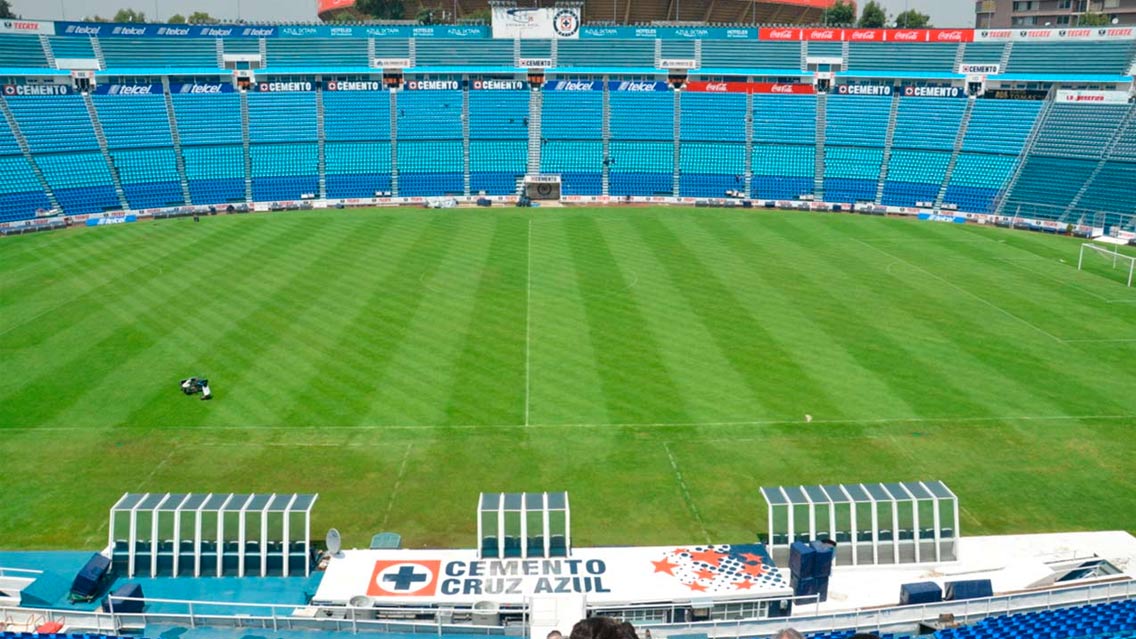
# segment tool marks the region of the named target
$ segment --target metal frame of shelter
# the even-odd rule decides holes
[[[319,494],[125,493],[110,509],[109,546],[118,559],[125,550],[127,575],[134,578],[139,560],[148,564],[150,577],[156,577],[161,569],[168,567],[172,576],[179,576],[182,561],[193,561],[193,576],[200,577],[206,562],[215,566],[216,576],[223,576],[227,559],[235,559],[238,576],[246,576],[246,560],[253,559],[261,576],[268,576],[270,562],[279,561],[282,575],[289,576],[293,560],[302,557],[305,577],[311,574],[311,510]],[[120,514],[127,515],[129,524],[127,536],[116,540],[116,516]],[[292,541],[292,517],[303,515],[303,537]],[[237,519],[236,539],[226,538],[226,519]],[[250,519],[259,525],[259,538],[248,538]],[[183,539],[183,523],[192,528],[192,535]],[[268,548],[279,543],[279,550]]]
[[[951,561],[958,560],[959,502],[957,497],[942,481],[762,487],[760,491],[767,504],[769,550],[775,561],[788,560],[790,544],[795,541],[830,540],[837,543],[835,561],[845,564],[891,564]]]
[[[483,493],[479,495],[477,524],[479,558],[491,558],[568,557],[571,553],[570,520],[569,498],[566,492],[538,493]]]

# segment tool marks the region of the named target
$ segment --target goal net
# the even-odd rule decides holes
[[[1110,249],[1094,243],[1083,243],[1080,248],[1078,263],[1078,270],[1090,269],[1094,271],[1099,271],[1103,268],[1110,268],[1114,271],[1119,273],[1128,287],[1132,287],[1136,270],[1136,258],[1119,252],[1119,247],[1115,246]]]

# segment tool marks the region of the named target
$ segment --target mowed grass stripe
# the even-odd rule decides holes
[[[625,271],[633,274],[635,285],[624,293],[636,299],[651,332],[657,337],[663,362],[670,372],[692,421],[709,422],[768,417],[777,413],[760,393],[754,393],[747,377],[749,370],[739,370],[729,354],[722,351],[704,320],[703,314],[674,282],[666,263],[670,261],[682,261],[680,268],[689,268],[683,256],[675,254],[660,260],[658,246],[654,241],[637,233],[632,219],[621,219],[600,225],[615,257]]]
[[[596,368],[601,378],[608,415],[616,423],[689,422],[690,418],[677,387],[663,360],[658,339],[651,331],[634,295],[627,294],[628,282],[599,228],[596,220],[584,217],[563,218],[574,266],[586,314],[593,351],[596,355]]]
[[[831,418],[843,416],[843,407],[831,399],[825,387],[801,366],[798,354],[793,353],[790,346],[778,340],[765,324],[777,318],[751,314],[733,293],[737,283],[725,284],[662,220],[651,218],[635,218],[631,224],[662,264],[671,283],[698,317],[718,350],[748,387],[750,394],[769,410],[770,414],[782,417],[799,416],[803,421],[805,413],[815,413]]]
[[[151,273],[138,276],[136,288],[125,284],[113,294],[93,304],[96,315],[61,314],[52,324],[78,320],[77,325],[49,337],[44,344],[25,346],[19,379],[23,385],[0,387],[0,416],[12,415],[0,420],[0,424],[13,425],[51,423],[52,418],[80,402],[93,402],[84,412],[108,425],[96,411],[109,406],[138,401],[137,393],[131,382],[141,382],[138,378],[114,377],[114,371],[126,360],[143,350],[164,342],[171,334],[187,331],[186,317],[170,312],[175,301],[201,294],[199,288],[228,273],[233,246],[218,242],[196,258],[186,258],[185,268],[191,270],[183,276],[165,278]],[[248,247],[252,253],[271,255],[273,242],[287,230],[282,225],[271,232],[242,229],[237,238],[249,233],[255,238]],[[116,382],[109,395],[96,396],[87,391],[107,377]],[[42,358],[43,351],[67,354],[58,358]],[[70,392],[52,392],[63,383]],[[22,338],[16,337],[11,343],[22,345]],[[18,362],[5,358],[13,366]]]

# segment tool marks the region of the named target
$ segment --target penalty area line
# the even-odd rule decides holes
[[[407,466],[414,444],[410,442],[407,446],[401,461],[394,486],[393,486],[383,518],[379,529],[386,529],[397,496],[402,483],[404,479]]]

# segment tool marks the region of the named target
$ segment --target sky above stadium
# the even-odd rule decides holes
[[[176,13],[187,15],[195,11],[204,11],[218,18],[285,21],[316,20],[315,0],[12,0],[13,11],[27,18],[74,20],[93,15],[112,16],[119,8],[130,8],[142,11],[151,19],[163,20]],[[954,27],[971,27],[974,21],[973,2],[969,0],[882,0],[889,14],[896,14],[908,8],[914,8],[929,14],[935,26]]]

